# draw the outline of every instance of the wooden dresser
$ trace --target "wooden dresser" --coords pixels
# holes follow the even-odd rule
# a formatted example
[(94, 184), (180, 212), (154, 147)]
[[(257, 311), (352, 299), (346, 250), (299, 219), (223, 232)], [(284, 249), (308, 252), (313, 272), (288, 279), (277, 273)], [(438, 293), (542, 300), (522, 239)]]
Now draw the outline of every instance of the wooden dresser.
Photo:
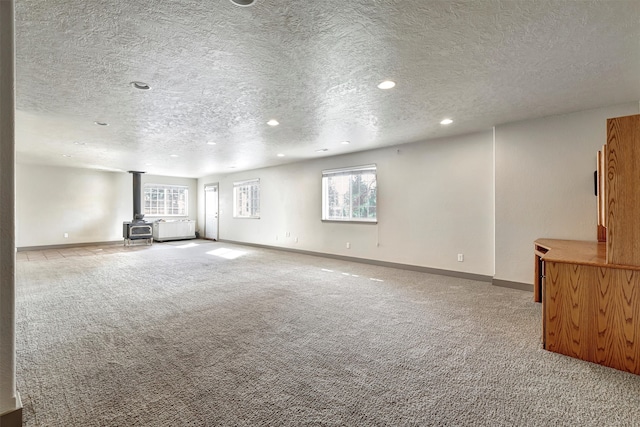
[(548, 239), (539, 239), (534, 242), (535, 264), (534, 300), (543, 305), (543, 344), (545, 349), (640, 375), (640, 115), (610, 119), (607, 122), (607, 143), (598, 155), (598, 241), (579, 241)]

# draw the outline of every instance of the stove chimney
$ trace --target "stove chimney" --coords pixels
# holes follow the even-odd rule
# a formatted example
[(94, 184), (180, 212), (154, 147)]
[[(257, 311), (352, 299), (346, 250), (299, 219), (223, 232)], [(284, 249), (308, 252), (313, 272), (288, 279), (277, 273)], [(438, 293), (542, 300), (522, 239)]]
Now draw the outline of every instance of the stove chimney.
[(146, 172), (134, 171), (129, 171), (133, 176), (133, 221), (141, 220), (144, 218), (144, 214), (142, 213), (141, 200), (142, 189), (141, 180), (141, 175)]

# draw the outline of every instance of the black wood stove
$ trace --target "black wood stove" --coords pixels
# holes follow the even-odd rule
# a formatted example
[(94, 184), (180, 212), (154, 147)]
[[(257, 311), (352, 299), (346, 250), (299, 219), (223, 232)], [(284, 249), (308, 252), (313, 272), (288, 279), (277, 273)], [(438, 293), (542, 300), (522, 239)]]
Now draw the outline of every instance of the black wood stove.
[(133, 241), (141, 240), (148, 244), (153, 244), (152, 223), (145, 221), (141, 206), (141, 174), (145, 172), (129, 171), (133, 176), (133, 220), (123, 222), (123, 235), (124, 243), (127, 247)]

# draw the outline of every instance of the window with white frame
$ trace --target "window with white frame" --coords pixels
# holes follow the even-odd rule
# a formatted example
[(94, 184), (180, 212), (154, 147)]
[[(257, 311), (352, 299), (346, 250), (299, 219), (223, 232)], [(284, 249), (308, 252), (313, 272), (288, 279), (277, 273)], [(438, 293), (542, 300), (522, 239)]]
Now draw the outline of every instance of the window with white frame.
[(335, 221), (377, 222), (377, 197), (376, 164), (356, 167), (322, 171), (322, 220)]
[(144, 214), (150, 216), (188, 216), (188, 187), (184, 186), (153, 184), (144, 184)]
[(234, 183), (233, 195), (234, 205), (233, 214), (235, 218), (260, 218), (260, 179), (253, 179)]

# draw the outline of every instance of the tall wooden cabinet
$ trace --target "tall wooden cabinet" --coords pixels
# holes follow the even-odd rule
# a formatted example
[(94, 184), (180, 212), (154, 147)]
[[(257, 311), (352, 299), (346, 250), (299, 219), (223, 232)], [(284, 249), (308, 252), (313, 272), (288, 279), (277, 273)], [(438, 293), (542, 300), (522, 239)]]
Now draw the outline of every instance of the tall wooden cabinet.
[(614, 264), (636, 265), (640, 267), (640, 115), (635, 115), (607, 120), (606, 168), (605, 175), (605, 197), (606, 201), (605, 212), (607, 228), (607, 262)]
[(545, 349), (640, 375), (640, 115), (607, 119), (607, 142), (598, 156), (598, 241), (591, 242), (547, 239), (535, 240), (535, 300), (543, 304), (543, 343)]

